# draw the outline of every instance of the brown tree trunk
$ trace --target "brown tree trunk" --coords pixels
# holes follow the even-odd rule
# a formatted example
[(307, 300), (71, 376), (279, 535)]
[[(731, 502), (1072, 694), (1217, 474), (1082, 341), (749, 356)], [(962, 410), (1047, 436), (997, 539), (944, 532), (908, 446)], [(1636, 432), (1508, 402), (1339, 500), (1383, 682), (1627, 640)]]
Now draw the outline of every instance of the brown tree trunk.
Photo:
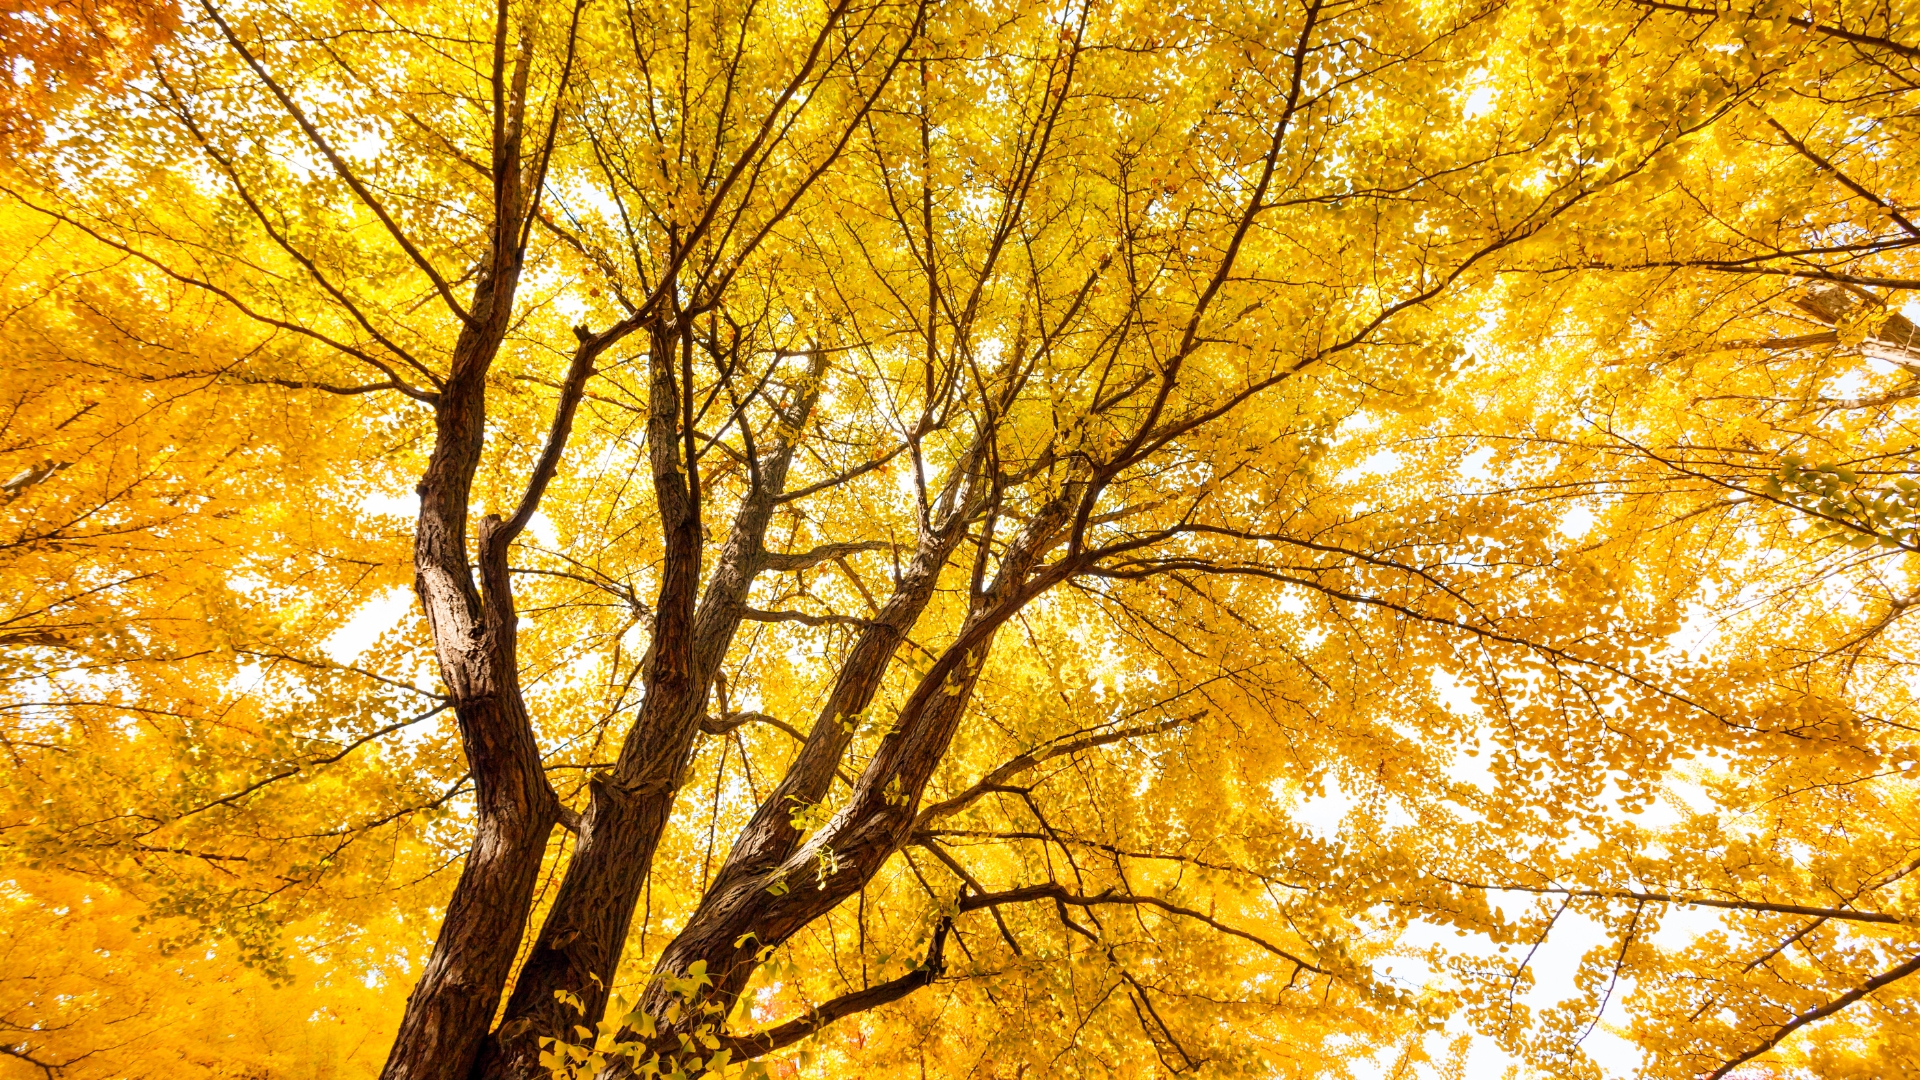
[[(679, 975), (701, 960), (713, 982), (707, 999), (729, 1012), (769, 946), (776, 946), (860, 890), (909, 839), (919, 799), (957, 729), (998, 628), (1037, 592), (1028, 578), (1039, 557), (1066, 522), (1078, 484), (1041, 510), (1010, 548), (991, 587), (978, 596), (958, 635), (922, 679), (857, 782), (849, 803), (816, 834), (790, 849), (776, 864), (737, 868), (729, 879), (716, 881), (691, 920), (664, 953), (658, 970)], [(648, 1051), (670, 1052), (704, 1017), (694, 1014), (663, 1025)], [(665, 1014), (670, 999), (657, 983), (642, 1004), (656, 1018)], [(1050, 585), (1062, 575), (1055, 568), (1044, 583)], [(618, 1065), (611, 1071), (622, 1076), (631, 1071)]]
[(484, 439), (486, 373), (499, 346), (518, 268), (511, 253), (475, 290), (475, 316), (459, 337), (451, 376), (436, 405), (436, 445), (418, 490), (422, 499), (415, 539), (416, 588), (429, 622), (441, 676), (451, 697), (474, 787), (477, 831), (443, 920), (432, 955), (412, 993), (382, 1076), (384, 1080), (460, 1080), (469, 1070), (499, 999), (526, 921), (549, 833), (559, 817), (559, 805), (545, 778), (518, 681), (516, 621), (506, 570), (507, 534), (491, 515), (481, 525), (479, 541), (482, 582), (477, 584), (468, 565), (466, 535), (470, 490)]
[(526, 926), (549, 834), (562, 812), (545, 775), (519, 680), (516, 613), (508, 573), (508, 546), (533, 513), (565, 447), (578, 399), (597, 353), (634, 328), (625, 325), (579, 345), (542, 459), (510, 521), (485, 517), (477, 534), (479, 582), (470, 565), (467, 532), (472, 484), (485, 446), (487, 377), (510, 325), (523, 259), (529, 191), (537, 195), (546, 164), (521, 158), (530, 49), (525, 39), (509, 79), (502, 20), (494, 78), (508, 81), (508, 100), (496, 102), (493, 156), (494, 205), (487, 252), (456, 339), (446, 380), (435, 398), (435, 443), (422, 481), (414, 547), (415, 586), (429, 625), (440, 674), (452, 702), (474, 788), (475, 835), (427, 965), (411, 994), (381, 1080), (465, 1080), (484, 1040)]
[[(690, 611), (701, 562), (698, 475), (678, 418), (686, 402), (684, 380), (672, 374), (678, 348), (687, 347), (683, 333), (656, 333), (650, 433), (667, 553), (644, 702), (613, 769), (592, 779), (590, 807), (582, 817), (579, 839), (552, 908), (519, 975), (501, 1027), (488, 1042), (476, 1075), (490, 1079), (545, 1077), (539, 1062), (539, 1037), (568, 1034), (574, 1024), (596, 1025), (601, 1018), (646, 876), (690, 759), (693, 741), (706, 714), (708, 693), (746, 610), (746, 595), (765, 560), (764, 537), (779, 495), (783, 490), (801, 429), (817, 401), (817, 389), (809, 391), (781, 418), (790, 434), (779, 436), (753, 469), (751, 483), (700, 603)], [(584, 1004), (580, 1012), (556, 1000), (555, 991), (568, 991)], [(825, 360), (816, 355), (809, 380), (817, 388)]]
[[(742, 967), (738, 980), (717, 958), (737, 953), (730, 944), (748, 930), (725, 936), (734, 926), (751, 926), (760, 909), (768, 873), (780, 866), (803, 840), (791, 819), (792, 805), (817, 803), (824, 797), (855, 731), (847, 719), (864, 713), (878, 691), (899, 646), (931, 598), (940, 576), (965, 532), (978, 498), (978, 484), (958, 497), (959, 504), (937, 528), (927, 529), (892, 596), (860, 635), (845, 661), (800, 753), (742, 831), (685, 930), (672, 941), (657, 963), (656, 971), (678, 974), (702, 958), (717, 975), (716, 990), (728, 999), (737, 994), (753, 966)], [(665, 1002), (649, 999), (648, 1006), (656, 1010)], [(750, 952), (761, 942), (746, 946)]]
[[(963, 713), (979, 668), (962, 664), (920, 708), (910, 755), (899, 762), (900, 768), (864, 771), (848, 804), (821, 831), (793, 849), (784, 860), (757, 873), (738, 873), (724, 886), (711, 887), (697, 912), (661, 957), (659, 970), (681, 975), (700, 960), (713, 980), (709, 999), (730, 1010), (758, 966), (762, 949), (776, 946), (859, 891), (906, 841), (915, 817), (916, 792), (944, 752)], [(654, 1049), (668, 1051), (703, 1018), (690, 1015), (678, 1023), (664, 1023)], [(656, 987), (643, 1004), (656, 1018), (664, 1013), (670, 999)], [(991, 631), (979, 640), (983, 649), (991, 643)]]
[[(557, 806), (539, 778), (540, 788), (522, 782), (484, 797), (490, 808), (478, 814), (477, 833), (443, 920), (433, 954), (408, 1000), (406, 1013), (382, 1074), (384, 1080), (457, 1080), (467, 1075), (495, 1010), (528, 916), (549, 832), (557, 819)], [(463, 735), (469, 743), (486, 737), (482, 732), (503, 726), (497, 713), (509, 707), (498, 699), (455, 707)]]
[(941, 530), (927, 533), (902, 575), (899, 584), (875, 618), (864, 627), (837, 674), (831, 693), (819, 712), (805, 744), (775, 789), (764, 799), (731, 848), (711, 887), (714, 893), (726, 893), (735, 877), (762, 873), (784, 860), (802, 838), (790, 819), (793, 805), (818, 803), (825, 795), (855, 730), (851, 719), (864, 713), (879, 690), (897, 649), (931, 598), (939, 578), (964, 532), (969, 516), (961, 512)]

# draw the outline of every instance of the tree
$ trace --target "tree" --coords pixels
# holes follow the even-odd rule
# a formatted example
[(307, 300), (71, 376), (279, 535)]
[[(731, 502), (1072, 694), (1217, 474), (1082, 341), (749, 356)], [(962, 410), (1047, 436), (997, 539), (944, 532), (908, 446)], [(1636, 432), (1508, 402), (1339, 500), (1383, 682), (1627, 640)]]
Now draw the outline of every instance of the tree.
[[(1544, 1068), (1591, 1069), (1580, 1047), (1629, 976), (1662, 1069), (1728, 1068), (1903, 975), (1859, 960), (1912, 952), (1896, 866), (1912, 844), (1903, 665), (1867, 646), (1896, 632), (1896, 611), (1864, 633), (1814, 602), (1796, 521), (1812, 517), (1891, 554), (1845, 565), (1905, 586), (1906, 487), (1861, 479), (1857, 458), (1756, 455), (1751, 426), (1825, 432), (1835, 410), (1764, 385), (1817, 385), (1828, 346), (1907, 347), (1885, 311), (1907, 239), (1886, 136), (1846, 155), (1802, 133), (1825, 93), (1894, 128), (1907, 50), (1885, 17), (1655, 5), (1309, 4), (1256, 16), (1129, 6), (712, 3), (652, 9), (575, 2), (464, 9), (198, 5), (144, 73), (23, 155), (6, 181), (17, 223), (48, 238), (9, 326), (61, 380), (12, 388), (23, 521), (13, 558), (18, 850), (127, 892), (283, 976), (282, 923), (372, 926), (372, 882), (432, 891), (439, 916), (384, 1066), (387, 1078), (724, 1072), (885, 1005), (898, 1026), (860, 1057), (1130, 1072), (1321, 1070), (1343, 1040), (1403, 1048), (1460, 1011)], [(1528, 969), (1429, 949), (1446, 980), (1399, 986), (1386, 964), (1422, 926), (1454, 925), (1497, 947), (1541, 940), (1575, 904), (1607, 928), (1568, 1000), (1532, 1019), (1515, 997)], [(1677, 955), (1648, 944), (1665, 907), (1707, 903), (1828, 973), (1727, 977), (1718, 945)], [(1728, 763), (1696, 785), (1715, 808), (1752, 809), (1754, 776), (1778, 776), (1793, 807), (1760, 842), (1706, 813), (1656, 831), (1635, 813), (1685, 781), (1688, 758)], [(359, 658), (331, 656), (325, 642), (382, 587), (409, 576), (423, 616)], [(1701, 975), (1787, 1011), (1761, 1032), (1670, 1020)], [(1737, 573), (1778, 592), (1689, 654), (1672, 639)], [(1874, 461), (1899, 460), (1906, 393), (1890, 388), (1833, 445), (1883, 439)], [(364, 511), (409, 473), (419, 500), (410, 539)], [(1314, 792), (1353, 805), (1335, 836), (1295, 820)], [(975, 1019), (935, 1037), (923, 1001), (936, 984)], [(1767, 283), (1828, 330), (1793, 335), (1765, 308)], [(1815, 844), (1837, 811), (1880, 832)], [(1718, 524), (1764, 502), (1760, 535)], [(1540, 513), (1576, 504), (1587, 531)], [(1510, 919), (1500, 899), (1544, 897)]]
[(44, 121), (63, 110), (87, 107), (87, 91), (116, 87), (126, 75), (142, 66), (152, 49), (169, 36), (177, 14), (171, 5), (136, 0), (61, 0), (51, 3), (11, 0), (0, 8), (0, 56), (6, 57), (8, 78), (0, 87), (0, 141), (24, 143), (42, 136)]

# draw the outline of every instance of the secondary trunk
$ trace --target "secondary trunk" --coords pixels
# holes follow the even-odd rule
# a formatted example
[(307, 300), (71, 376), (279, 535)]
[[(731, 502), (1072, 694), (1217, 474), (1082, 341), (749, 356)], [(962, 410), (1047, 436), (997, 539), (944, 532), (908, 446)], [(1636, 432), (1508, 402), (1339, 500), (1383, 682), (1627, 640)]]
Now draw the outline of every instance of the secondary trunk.
[[(730, 1012), (768, 947), (777, 945), (860, 890), (909, 839), (920, 796), (958, 727), (999, 627), (1031, 597), (1029, 574), (1065, 520), (1072, 499), (1065, 493), (1040, 511), (1010, 548), (991, 587), (975, 598), (970, 614), (956, 638), (924, 676), (857, 781), (848, 803), (817, 833), (798, 844), (788, 844), (785, 857), (770, 865), (740, 866), (730, 878), (711, 887), (697, 912), (664, 953), (658, 970), (679, 976), (701, 961), (713, 982), (705, 998)], [(669, 1053), (706, 1018), (685, 1010), (662, 1025), (647, 1050)], [(656, 1018), (672, 1016), (673, 1000), (657, 980), (642, 1004)], [(609, 1069), (613, 1076), (632, 1075), (625, 1062)]]
[[(717, 977), (716, 989), (727, 1001), (737, 994), (752, 966), (737, 977), (726, 961), (742, 951), (731, 946), (747, 929), (728, 935), (735, 927), (752, 927), (764, 898), (769, 874), (792, 855), (804, 837), (791, 821), (791, 807), (823, 800), (855, 730), (851, 718), (864, 714), (880, 687), (897, 649), (926, 606), (972, 514), (965, 505), (938, 528), (926, 531), (894, 592), (875, 619), (864, 628), (845, 661), (798, 757), (740, 834), (686, 929), (664, 950), (655, 970), (676, 975), (703, 958)], [(665, 1005), (656, 994), (648, 1002), (655, 1010)], [(747, 944), (746, 953), (772, 939)]]

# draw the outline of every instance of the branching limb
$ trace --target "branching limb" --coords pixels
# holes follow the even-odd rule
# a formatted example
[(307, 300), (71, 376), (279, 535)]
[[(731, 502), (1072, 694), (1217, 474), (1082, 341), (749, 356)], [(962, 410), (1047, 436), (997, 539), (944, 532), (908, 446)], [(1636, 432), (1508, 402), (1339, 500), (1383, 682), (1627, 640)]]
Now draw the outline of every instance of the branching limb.
[(1201, 922), (1222, 933), (1248, 941), (1300, 968), (1324, 975), (1334, 975), (1332, 971), (1300, 957), (1252, 933), (1225, 924), (1203, 912), (1177, 905), (1157, 897), (1119, 893), (1111, 890), (1090, 896), (1071, 893), (1057, 883), (1022, 887), (1002, 892), (968, 896), (959, 901), (959, 910), (963, 912), (1005, 904), (1050, 900), (1066, 905), (1090, 908), (1103, 905), (1123, 905), (1151, 907)]
[(1723, 909), (1801, 915), (1839, 920), (1894, 925), (1914, 925), (1920, 921), (1911, 916), (1759, 901), (1680, 896), (1664, 893), (1629, 890), (1588, 889), (1508, 884), (1490, 884), (1459, 881), (1433, 874), (1437, 879), (1460, 887), (1491, 891), (1514, 891), (1543, 895), (1628, 900), (1636, 902), (1715, 907)]
[(959, 811), (983, 795), (1002, 786), (1015, 775), (1051, 759), (1114, 743), (1168, 732), (1195, 722), (1206, 715), (1206, 709), (1188, 715), (1151, 724), (1117, 729), (1071, 741), (1058, 741), (1020, 755), (1001, 765), (962, 793), (922, 809), (915, 823), (915, 831), (923, 829), (937, 819)]
[(450, 310), (466, 324), (474, 324), (474, 318), (455, 298), (447, 281), (406, 235), (397, 222), (320, 132), (307, 116), (240, 39), (218, 10), (205, 0), (201, 0), (201, 5), (229, 43), (293, 119), (316, 149), (320, 151), (341, 179), (380, 221), (401, 249), (428, 278)]
[(751, 1035), (723, 1038), (723, 1044), (734, 1051), (736, 1059), (755, 1058), (786, 1047), (819, 1031), (838, 1019), (896, 1001), (935, 981), (945, 970), (944, 947), (952, 926), (952, 919), (944, 916), (936, 925), (926, 960), (906, 975), (824, 1003), (800, 1017), (777, 1026)]
[(808, 569), (822, 562), (841, 559), (849, 555), (861, 552), (886, 550), (892, 546), (888, 541), (863, 541), (822, 545), (804, 553), (766, 553), (761, 556), (763, 569), (776, 572), (784, 572)]
[[(916, 838), (918, 845), (931, 853), (962, 881), (964, 885), (976, 894), (983, 895), (990, 893), (957, 859), (929, 837)], [(987, 908), (1002, 936), (1015, 955), (1024, 955), (1024, 951), (1011, 933), (999, 911), (998, 905)]]
[(1796, 1030), (1833, 1014), (1857, 1002), (1880, 988), (1920, 971), (1920, 954), (1904, 963), (1869, 980), (1860, 986), (1824, 1004), (1800, 1014), (1774, 1032), (1761, 1043), (1733, 1060), (1726, 1062), (1708, 1076), (1705, 1080), (1721, 1080), (1740, 1065), (1772, 1049)]
[(66, 1065), (55, 1065), (35, 1057), (26, 1049), (6, 1043), (0, 1043), (0, 1054), (24, 1062), (41, 1070), (47, 1080), (55, 1080), (59, 1070), (64, 1069)]
[(733, 712), (724, 717), (707, 716), (701, 723), (700, 730), (709, 735), (722, 735), (727, 734), (748, 723), (757, 723), (770, 726), (804, 743), (806, 736), (795, 727), (773, 716), (758, 712)]
[(834, 625), (865, 626), (870, 620), (842, 614), (815, 615), (793, 611), (770, 611), (754, 608), (746, 608), (742, 616), (745, 620), (760, 622), (796, 622), (812, 627), (818, 627)]
[(438, 715), (451, 706), (452, 702), (443, 702), (429, 711), (394, 723), (369, 733), (349, 743), (334, 754), (304, 762), (260, 779), (235, 792), (209, 801), (186, 811), (169, 820), (166, 824), (174, 823), (222, 805), (231, 805), (270, 784), (299, 775), (311, 769), (338, 762), (359, 748), (375, 740)]

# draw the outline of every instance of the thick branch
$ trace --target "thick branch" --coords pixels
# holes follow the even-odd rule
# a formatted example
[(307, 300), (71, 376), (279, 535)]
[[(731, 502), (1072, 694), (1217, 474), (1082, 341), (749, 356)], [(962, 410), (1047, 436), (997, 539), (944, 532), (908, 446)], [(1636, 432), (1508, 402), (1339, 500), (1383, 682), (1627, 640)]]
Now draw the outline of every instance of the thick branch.
[(858, 617), (838, 614), (816, 615), (793, 611), (770, 611), (753, 608), (745, 608), (742, 617), (750, 621), (763, 622), (797, 622), (812, 627), (819, 627), (833, 625), (864, 626), (870, 621)]
[(887, 541), (865, 541), (822, 545), (804, 553), (766, 553), (761, 556), (761, 563), (764, 569), (776, 572), (787, 572), (811, 568), (819, 563), (840, 558), (860, 552), (885, 550), (892, 546)]

